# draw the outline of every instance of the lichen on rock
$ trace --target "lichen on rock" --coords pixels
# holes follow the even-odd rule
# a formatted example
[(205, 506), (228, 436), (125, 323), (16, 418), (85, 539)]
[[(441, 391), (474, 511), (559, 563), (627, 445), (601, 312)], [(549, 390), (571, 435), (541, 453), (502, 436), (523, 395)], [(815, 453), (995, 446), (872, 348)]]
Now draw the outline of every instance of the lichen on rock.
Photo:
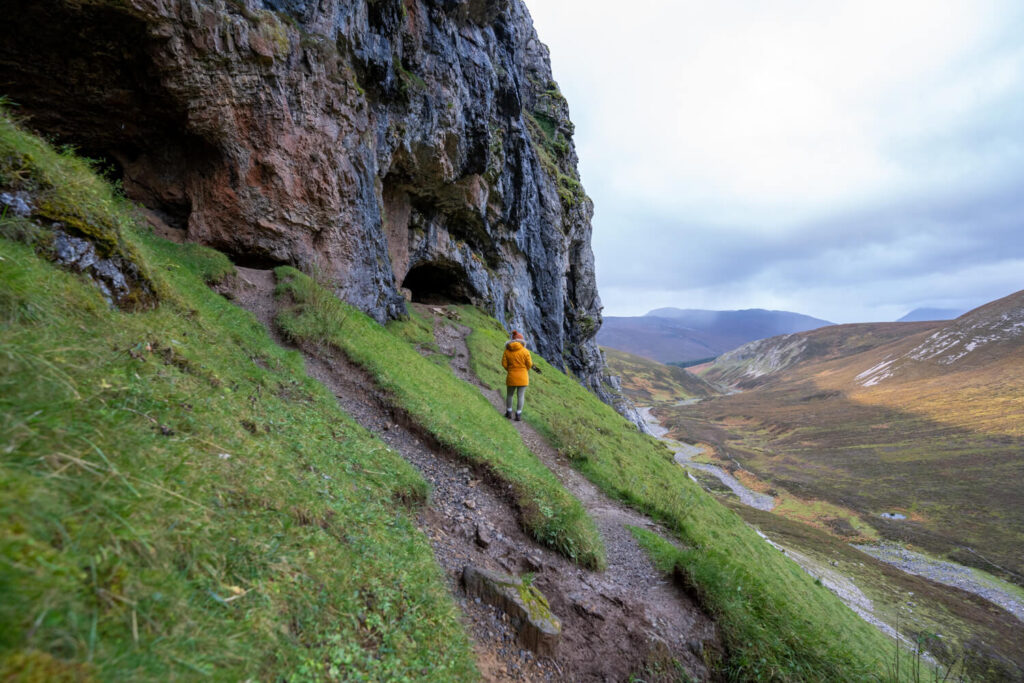
[(552, 613), (546, 597), (533, 585), (516, 576), (467, 564), (464, 568), (462, 579), (468, 595), (477, 598), (504, 611), (517, 626), (521, 643), (538, 654), (551, 657), (555, 655), (561, 632), (561, 621)]

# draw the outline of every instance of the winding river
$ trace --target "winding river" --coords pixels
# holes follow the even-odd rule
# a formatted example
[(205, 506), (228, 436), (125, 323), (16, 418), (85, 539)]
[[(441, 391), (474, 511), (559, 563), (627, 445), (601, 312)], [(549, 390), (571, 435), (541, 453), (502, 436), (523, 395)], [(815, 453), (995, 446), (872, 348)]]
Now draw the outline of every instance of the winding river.
[(652, 413), (652, 407), (641, 407), (639, 411), (643, 420), (652, 434), (667, 444), (673, 449), (675, 462), (684, 467), (703, 471), (713, 475), (734, 493), (743, 504), (762, 510), (769, 511), (774, 508), (775, 502), (772, 496), (754, 491), (744, 486), (740, 481), (723, 469), (715, 465), (693, 462), (692, 458), (703, 452), (701, 448), (693, 445), (682, 443), (667, 436), (669, 430), (661, 425), (659, 421)]
[[(950, 562), (937, 560), (893, 544), (853, 545), (859, 550), (906, 573), (916, 575), (978, 595), (1008, 611), (1018, 619), (1024, 622), (1024, 602), (1019, 595), (1005, 589), (999, 583), (965, 566)], [(642, 407), (639, 411), (650, 432), (673, 449), (675, 462), (682, 466), (710, 473), (737, 495), (742, 503), (761, 510), (770, 511), (775, 503), (771, 496), (750, 490), (722, 468), (709, 464), (693, 462), (692, 458), (702, 453), (702, 448), (680, 442), (667, 436), (669, 430), (662, 426), (649, 407)], [(876, 617), (872, 603), (848, 578), (827, 568), (790, 548), (785, 548), (758, 532), (765, 540), (794, 559), (805, 571), (819, 579), (859, 615), (891, 637), (897, 637), (912, 649), (914, 645), (895, 632), (893, 628)], [(930, 656), (924, 655), (927, 661), (934, 663)], [(892, 519), (903, 516), (892, 514)]]

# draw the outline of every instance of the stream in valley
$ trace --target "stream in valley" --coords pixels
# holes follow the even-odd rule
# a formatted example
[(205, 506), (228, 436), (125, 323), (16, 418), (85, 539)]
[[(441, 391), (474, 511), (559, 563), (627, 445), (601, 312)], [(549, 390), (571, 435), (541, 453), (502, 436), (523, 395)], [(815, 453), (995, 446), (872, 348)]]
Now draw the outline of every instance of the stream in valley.
[[(1024, 621), (1024, 598), (1003, 587), (996, 581), (968, 567), (946, 561), (937, 560), (893, 544), (853, 545), (859, 550), (906, 573), (919, 576), (975, 594), (1007, 610), (1019, 620)], [(913, 645), (887, 624), (875, 616), (872, 602), (850, 579), (803, 554), (774, 542), (758, 531), (765, 540), (797, 562), (806, 572), (819, 579), (861, 617), (891, 637), (897, 637), (913, 650)], [(741, 502), (757, 509), (769, 511), (774, 507), (774, 499), (770, 496), (750, 490), (722, 468), (709, 464), (693, 462), (692, 458), (703, 452), (700, 447), (680, 442), (667, 436), (669, 430), (662, 426), (648, 406), (638, 409), (649, 431), (672, 448), (675, 461), (683, 467), (698, 469), (713, 475), (738, 496)], [(935, 662), (929, 656), (925, 655), (926, 661)]]
[[(734, 493), (738, 496), (742, 503), (760, 510), (769, 511), (773, 509), (775, 502), (772, 496), (754, 491), (745, 486), (737, 479), (721, 467), (704, 463), (693, 462), (692, 458), (701, 454), (702, 450), (700, 447), (680, 442), (667, 436), (669, 430), (661, 425), (657, 418), (652, 415), (652, 407), (643, 407), (638, 409), (647, 427), (653, 435), (667, 444), (673, 449), (675, 462), (684, 467), (696, 469), (713, 475)], [(691, 399), (691, 403), (700, 399)]]
[(881, 544), (877, 545), (853, 545), (859, 550), (904, 572), (922, 577), (975, 594), (1001, 607), (1011, 613), (1020, 621), (1024, 622), (1024, 598), (1000, 586), (998, 582), (968, 567), (944, 560), (939, 560), (908, 550), (897, 544)]

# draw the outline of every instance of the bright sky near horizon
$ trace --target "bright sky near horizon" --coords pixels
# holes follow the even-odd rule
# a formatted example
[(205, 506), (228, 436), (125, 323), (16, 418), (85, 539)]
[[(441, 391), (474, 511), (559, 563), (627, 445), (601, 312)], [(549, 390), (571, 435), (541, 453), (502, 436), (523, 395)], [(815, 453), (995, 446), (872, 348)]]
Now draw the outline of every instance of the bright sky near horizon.
[(569, 101), (583, 184), (595, 203), (593, 246), (605, 315), (639, 315), (659, 306), (718, 309), (761, 308), (790, 310), (838, 322), (894, 320), (915, 307), (971, 308), (1024, 288), (1024, 3), (1017, 0), (698, 1), (693, 0), (526, 0), (541, 39), (549, 46), (554, 76)]

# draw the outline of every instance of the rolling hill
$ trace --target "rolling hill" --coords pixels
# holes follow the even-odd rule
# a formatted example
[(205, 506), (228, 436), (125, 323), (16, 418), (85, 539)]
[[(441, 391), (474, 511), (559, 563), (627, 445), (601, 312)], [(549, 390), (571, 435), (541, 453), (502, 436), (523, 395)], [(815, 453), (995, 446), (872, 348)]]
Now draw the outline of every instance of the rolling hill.
[[(986, 571), (1020, 587), (1024, 584), (1024, 374), (1024, 292), (1018, 292), (946, 322), (845, 325), (758, 341), (720, 357), (704, 375), (708, 380), (742, 390), (689, 405), (662, 405), (656, 412), (675, 437), (708, 445), (712, 461), (743, 476), (775, 497), (778, 507), (771, 515), (735, 505), (742, 515), (771, 535), (795, 520), (847, 542), (863, 535), (930, 553), (938, 558)], [(1024, 659), (1019, 648), (1024, 626), (1008, 612), (961, 591), (927, 582), (929, 587), (897, 588), (906, 575), (879, 580), (864, 575), (865, 560), (832, 548), (822, 555), (867, 583), (878, 601), (891, 602), (894, 610), (912, 609), (909, 628), (941, 634), (945, 646), (963, 651), (977, 680), (1024, 680)], [(813, 555), (826, 546), (811, 533), (795, 532)]]
[(632, 400), (639, 404), (648, 406), (663, 403), (675, 403), (681, 400), (690, 400), (696, 398), (705, 398), (719, 393), (714, 387), (699, 377), (680, 367), (662, 364), (643, 357), (614, 349), (603, 349), (608, 367), (614, 374), (619, 376), (624, 393)]
[(825, 327), (806, 332), (778, 336), (751, 342), (719, 356), (702, 374), (707, 381), (738, 388), (751, 388), (772, 380), (778, 374), (801, 363), (827, 360), (855, 355), (937, 327), (938, 323), (861, 323)]
[(827, 321), (796, 313), (758, 309), (731, 311), (661, 308), (639, 317), (621, 317), (607, 316), (597, 336), (600, 345), (620, 350), (661, 362), (689, 362), (713, 358), (748, 342), (773, 336), (809, 330), (833, 324)]
[[(970, 312), (949, 323), (895, 323), (843, 326), (765, 340), (740, 349), (715, 363), (705, 376), (714, 381), (748, 389), (742, 392), (672, 409), (669, 423), (693, 437), (714, 443), (721, 456), (734, 459), (763, 478), (790, 490), (850, 507), (890, 538), (912, 542), (967, 563), (988, 565), (989, 560), (1018, 578), (1024, 573), (1024, 484), (1024, 292), (1019, 292)], [(886, 510), (903, 511), (910, 519), (894, 522), (878, 516)]]

